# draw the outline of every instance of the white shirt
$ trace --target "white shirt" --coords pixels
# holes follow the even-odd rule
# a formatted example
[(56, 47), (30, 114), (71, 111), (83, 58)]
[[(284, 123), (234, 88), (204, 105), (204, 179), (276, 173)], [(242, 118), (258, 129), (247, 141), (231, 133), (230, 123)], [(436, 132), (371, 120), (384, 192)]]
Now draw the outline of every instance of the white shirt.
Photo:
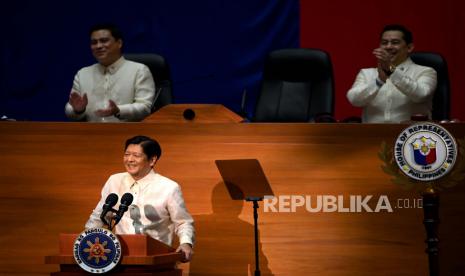
[(352, 88), (348, 91), (347, 96), (348, 100), (355, 106), (363, 108), (362, 122), (371, 123), (397, 123), (409, 120), (413, 114), (426, 114), (431, 119), (432, 102), (433, 94), (436, 88), (437, 82), (437, 75), (435, 70), (429, 67), (421, 66), (414, 63), (409, 58), (399, 65), (382, 86), (377, 85), (378, 72), (376, 68), (362, 69), (358, 74)]
[[(136, 182), (128, 172), (111, 175), (102, 189), (101, 198), (86, 224), (84, 228), (102, 227), (103, 223), (100, 218), (101, 211), (106, 199), (109, 194), (114, 193), (118, 195), (119, 199), (126, 193), (131, 193), (134, 198), (132, 204), (114, 229), (116, 234), (145, 234), (166, 244), (171, 246), (174, 232), (178, 235), (180, 244), (185, 243), (194, 244), (194, 236), (193, 219), (186, 209), (181, 190), (177, 183), (161, 175), (156, 173), (152, 170), (149, 174)], [(118, 210), (119, 203), (113, 208)]]
[[(86, 92), (88, 99), (88, 104), (83, 114), (76, 114), (71, 106), (68, 102), (65, 107), (65, 113), (67, 117), (73, 120), (80, 120), (85, 119), (86, 121), (99, 122), (140, 121), (150, 114), (155, 92), (155, 86), (153, 78), (149, 69), (143, 64), (126, 60), (123, 56), (111, 65), (106, 67), (98, 63), (81, 69), (75, 76), (72, 89), (82, 95)], [(112, 116), (102, 118), (95, 115), (94, 112), (98, 109), (106, 108), (109, 99), (113, 100), (117, 105), (120, 110), (120, 119)]]

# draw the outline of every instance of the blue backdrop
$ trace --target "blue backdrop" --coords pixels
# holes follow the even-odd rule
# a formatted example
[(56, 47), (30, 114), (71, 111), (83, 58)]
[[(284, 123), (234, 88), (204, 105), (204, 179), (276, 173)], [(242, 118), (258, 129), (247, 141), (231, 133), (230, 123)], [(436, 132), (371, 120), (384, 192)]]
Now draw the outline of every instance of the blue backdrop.
[(74, 2), (60, 1), (11, 1), (2, 8), (0, 23), (2, 30), (0, 80), (0, 114), (19, 120), (65, 121), (64, 109), (75, 73), (81, 68), (95, 62), (90, 52), (88, 30), (91, 25), (101, 22), (115, 22), (124, 32), (124, 52), (153, 52), (164, 56), (171, 65), (175, 103), (221, 103), (238, 113), (240, 109), (242, 91), (247, 88), (247, 112), (252, 113), (254, 108), (262, 73), (264, 58), (271, 50), (299, 47), (299, 0), (234, 0), (229, 1), (213, 0), (185, 1), (174, 0), (166, 1), (135, 0), (131, 1), (96, 1), (83, 0)]

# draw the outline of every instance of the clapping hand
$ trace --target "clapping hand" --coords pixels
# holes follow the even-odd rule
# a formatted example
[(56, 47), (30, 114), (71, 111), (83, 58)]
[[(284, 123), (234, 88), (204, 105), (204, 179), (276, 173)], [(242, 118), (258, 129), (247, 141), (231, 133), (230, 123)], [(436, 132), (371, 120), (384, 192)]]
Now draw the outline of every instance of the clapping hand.
[(114, 101), (113, 100), (109, 100), (108, 103), (108, 108), (100, 109), (96, 110), (95, 113), (98, 116), (102, 117), (106, 117), (111, 116), (116, 114), (120, 111), (118, 107)]
[(77, 92), (72, 90), (69, 97), (69, 104), (72, 106), (75, 113), (80, 113), (84, 112), (88, 103), (88, 100), (87, 95), (85, 92), (81, 97), (81, 94)]
[(380, 48), (373, 49), (373, 53), (376, 58), (378, 62), (378, 66), (377, 67), (380, 80), (385, 81), (388, 77), (385, 72), (389, 72), (389, 68), (392, 64), (393, 60), (393, 56), (388, 52), (384, 49)]

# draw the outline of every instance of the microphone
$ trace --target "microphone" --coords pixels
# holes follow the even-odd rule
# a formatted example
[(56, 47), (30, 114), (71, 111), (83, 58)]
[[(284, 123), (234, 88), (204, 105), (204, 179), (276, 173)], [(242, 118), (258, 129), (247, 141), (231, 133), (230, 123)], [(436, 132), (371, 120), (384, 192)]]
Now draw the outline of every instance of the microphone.
[(102, 212), (100, 216), (100, 218), (106, 225), (110, 226), (108, 222), (106, 221), (105, 217), (107, 213), (111, 210), (112, 210), (112, 207), (115, 206), (118, 200), (118, 196), (114, 193), (112, 193), (108, 195), (102, 208)]
[(184, 119), (188, 120), (192, 120), (194, 119), (196, 115), (194, 111), (195, 110), (193, 110), (189, 108), (185, 110), (184, 109), (183, 115)]
[(114, 226), (116, 226), (122, 218), (124, 214), (128, 209), (131, 204), (132, 204), (133, 198), (132, 194), (128, 193), (124, 193), (121, 199), (121, 203), (117, 212), (115, 218)]
[(162, 90), (161, 86), (160, 88), (158, 88), (155, 92), (154, 98), (152, 102), (152, 105), (151, 110), (153, 111), (155, 110), (155, 106), (160, 95), (162, 91)]
[(240, 115), (245, 118), (247, 118), (246, 103), (247, 94), (247, 90), (245, 89), (244, 88), (242, 95), (241, 104), (241, 108)]

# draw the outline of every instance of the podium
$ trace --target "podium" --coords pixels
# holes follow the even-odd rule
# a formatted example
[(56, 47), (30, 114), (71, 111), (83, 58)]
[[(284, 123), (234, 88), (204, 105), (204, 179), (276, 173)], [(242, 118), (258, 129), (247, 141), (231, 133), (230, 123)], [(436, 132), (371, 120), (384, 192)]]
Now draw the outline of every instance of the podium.
[[(143, 120), (142, 123), (214, 123), (240, 123), (244, 121), (242, 117), (220, 104), (171, 104), (163, 107)], [(186, 118), (184, 113), (186, 110), (190, 110), (193, 116), (192, 118), (188, 119)]]
[[(121, 244), (123, 253), (120, 264), (105, 275), (111, 275), (120, 276), (124, 275), (139, 276), (181, 276), (183, 271), (175, 267), (176, 262), (182, 260), (182, 253), (175, 252), (175, 249), (163, 243), (145, 235), (117, 235)], [(60, 268), (60, 272), (54, 272), (49, 275), (53, 276), (67, 276), (90, 275), (92, 274), (83, 270), (75, 261), (73, 254), (73, 246), (76, 238), (80, 234), (60, 234), (59, 239), (59, 255), (45, 257), (45, 264), (59, 264)]]

